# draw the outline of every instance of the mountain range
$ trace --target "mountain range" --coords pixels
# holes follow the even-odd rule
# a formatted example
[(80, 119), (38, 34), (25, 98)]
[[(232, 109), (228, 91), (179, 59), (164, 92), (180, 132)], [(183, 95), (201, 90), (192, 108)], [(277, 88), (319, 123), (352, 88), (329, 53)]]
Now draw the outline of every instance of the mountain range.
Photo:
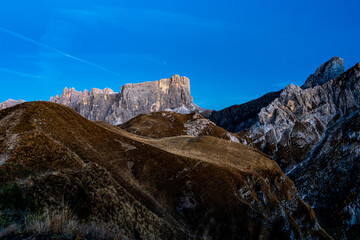
[[(122, 237), (133, 239), (356, 239), (360, 234), (359, 156), (360, 132), (360, 63), (345, 71), (343, 58), (334, 57), (319, 67), (305, 82), (301, 87), (291, 84), (279, 91), (269, 93), (255, 100), (218, 111), (202, 109), (194, 103), (190, 91), (190, 79), (178, 75), (158, 81), (123, 85), (119, 94), (109, 89), (78, 92), (73, 88), (66, 88), (60, 96), (50, 98), (50, 102), (35, 102), (27, 103), (8, 101), (0, 105), (0, 176), (2, 186), (17, 183), (24, 195), (33, 197), (35, 203), (56, 209), (64, 205), (76, 209), (75, 216), (83, 221), (110, 221), (114, 223)], [(13, 231), (11, 236), (31, 235), (31, 231), (19, 233)], [(0, 209), (9, 209), (0, 204)]]
[(193, 99), (190, 93), (190, 82), (188, 78), (175, 75), (168, 79), (162, 79), (158, 81), (139, 83), (141, 84), (126, 84), (121, 87), (120, 93), (114, 93), (114, 91), (108, 88), (103, 90), (97, 89), (92, 89), (89, 93), (86, 89), (83, 92), (77, 91), (73, 88), (65, 88), (61, 96), (51, 97), (49, 101), (69, 106), (74, 109), (89, 120), (98, 121), (104, 121), (113, 125), (123, 123), (140, 114), (144, 113), (168, 110), (184, 113), (188, 113), (201, 110), (198, 106), (193, 103)]

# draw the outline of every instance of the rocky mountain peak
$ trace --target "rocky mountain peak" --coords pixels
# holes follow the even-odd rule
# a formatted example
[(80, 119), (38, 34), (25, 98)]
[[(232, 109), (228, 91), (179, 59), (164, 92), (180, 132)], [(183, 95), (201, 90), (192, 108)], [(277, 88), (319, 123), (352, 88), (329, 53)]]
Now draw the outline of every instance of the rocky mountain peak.
[[(83, 91), (83, 95), (88, 96), (90, 95), (89, 91), (86, 89)], [(57, 94), (57, 96), (58, 96), (58, 95)]]
[(288, 84), (290, 85), (287, 85), (283, 91), (282, 91), (280, 95), (283, 96), (288, 94), (291, 93), (300, 91), (302, 89), (298, 86), (293, 84)]
[(313, 87), (324, 84), (330, 80), (335, 78), (339, 76), (343, 73), (344, 73), (344, 61), (342, 58), (338, 57), (333, 57), (328, 61), (323, 64), (318, 68), (317, 69), (315, 73), (310, 75), (303, 86), (300, 88), (305, 89)]
[[(357, 65), (356, 65), (338, 77), (319, 86), (312, 88), (302, 89), (294, 85), (288, 85), (275, 100), (261, 110), (258, 115), (258, 124), (253, 125), (247, 133), (257, 147), (274, 158), (285, 171), (288, 171), (298, 163), (304, 161), (308, 156), (312, 148), (320, 141), (325, 129), (331, 125), (339, 116), (345, 115), (351, 113), (354, 109), (358, 109), (360, 105), (360, 99), (359, 97), (360, 89), (357, 83), (359, 80), (360, 74), (357, 74)], [(287, 149), (293, 148), (290, 155), (289, 157)]]

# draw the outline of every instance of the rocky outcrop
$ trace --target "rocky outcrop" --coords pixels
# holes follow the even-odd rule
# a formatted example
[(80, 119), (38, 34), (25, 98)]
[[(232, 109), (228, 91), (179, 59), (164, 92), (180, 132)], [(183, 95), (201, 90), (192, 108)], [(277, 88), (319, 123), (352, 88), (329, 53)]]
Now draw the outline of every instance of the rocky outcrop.
[(175, 75), (172, 78), (151, 82), (147, 82), (136, 84), (126, 84), (121, 87), (120, 93), (116, 93), (109, 89), (100, 90), (98, 89), (92, 89), (90, 93), (86, 90), (82, 92), (77, 91), (73, 88), (69, 89), (65, 87), (63, 95), (50, 98), (50, 102), (59, 103), (71, 107), (87, 119), (95, 121), (105, 121), (111, 124), (121, 124), (140, 114), (145, 113), (161, 111), (165, 110), (183, 113), (188, 113), (201, 110), (198, 106), (193, 103), (193, 99), (190, 92), (190, 82), (188, 78)]
[(310, 158), (300, 164), (292, 171), (288, 174), (290, 178), (294, 180), (296, 186), (302, 196), (303, 200), (310, 204), (316, 212), (323, 225), (335, 239), (357, 239), (360, 233), (359, 229), (360, 221), (360, 179), (359, 175), (360, 167), (360, 115), (359, 110), (342, 117), (329, 127), (328, 127), (319, 143), (312, 152)]
[(344, 72), (344, 60), (338, 57), (334, 57), (322, 65), (317, 69), (315, 73), (310, 75), (303, 86), (300, 88), (304, 89), (311, 88), (326, 83), (326, 82), (339, 76)]
[[(343, 61), (339, 58), (334, 58), (319, 68), (316, 73), (310, 76), (303, 88), (292, 84), (288, 85), (276, 98), (258, 112), (254, 122), (250, 127), (239, 133), (244, 142), (259, 149), (273, 158), (287, 175), (294, 181), (304, 200), (313, 206), (315, 211), (319, 216), (325, 227), (336, 239), (352, 239), (360, 234), (360, 206), (358, 185), (360, 180), (358, 173), (359, 169), (359, 141), (358, 134), (360, 117), (358, 113), (360, 109), (360, 63), (338, 76), (342, 72)], [(334, 76), (338, 77), (329, 79)]]
[(305, 160), (310, 154), (313, 148), (320, 140), (325, 130), (340, 117), (348, 114), (360, 108), (360, 64), (357, 64), (339, 77), (319, 86), (313, 88), (303, 89), (295, 85), (290, 84), (282, 91), (279, 97), (266, 107), (262, 109), (258, 115), (258, 122), (244, 132), (244, 136), (249, 139), (250, 143), (269, 155), (276, 160), (285, 172), (289, 171), (297, 164)]
[(6, 100), (5, 102), (0, 103), (0, 110), (14, 106), (18, 104), (24, 103), (26, 101), (22, 100), (18, 100), (8, 99), (10, 100)]
[[(219, 126), (231, 132), (235, 133), (243, 131), (249, 128), (258, 122), (258, 115), (263, 108), (266, 107), (279, 97), (280, 97), (280, 93), (284, 90), (280, 90), (280, 91), (268, 93), (263, 96), (259, 98), (243, 104), (238, 105), (234, 105), (219, 111), (205, 111), (202, 115), (212, 121)], [(310, 75), (303, 86), (300, 88), (304, 89), (311, 88), (325, 83), (332, 79), (336, 78), (344, 72), (344, 62), (342, 58), (334, 57), (323, 64), (317, 69), (315, 73)]]

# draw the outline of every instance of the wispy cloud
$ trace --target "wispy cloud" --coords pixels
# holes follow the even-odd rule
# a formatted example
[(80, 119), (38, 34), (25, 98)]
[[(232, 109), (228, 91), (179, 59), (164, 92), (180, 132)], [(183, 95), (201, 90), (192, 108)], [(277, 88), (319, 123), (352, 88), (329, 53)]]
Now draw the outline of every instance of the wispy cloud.
[(0, 71), (3, 72), (12, 74), (22, 77), (31, 78), (35, 78), (39, 79), (43, 78), (42, 76), (26, 73), (21, 72), (5, 68), (0, 67)]
[(130, 20), (133, 25), (135, 21), (140, 21), (144, 23), (155, 22), (162, 22), (172, 24), (192, 25), (201, 27), (214, 28), (225, 30), (231, 30), (235, 31), (240, 30), (241, 25), (230, 22), (190, 15), (157, 9), (147, 8), (119, 8), (99, 7), (95, 7), (91, 9), (57, 9), (63, 13), (70, 17), (75, 18), (94, 23), (95, 24), (98, 22), (93, 20), (96, 19), (108, 20), (113, 23), (117, 23), (122, 24), (124, 20)]
[(108, 73), (121, 77), (121, 75), (102, 66), (92, 62), (79, 58), (64, 52), (58, 49), (53, 47), (34, 40), (30, 38), (2, 27), (0, 27), (0, 31), (1, 31), (8, 34), (28, 42), (40, 47), (42, 47), (46, 49), (59, 54), (63, 56), (80, 62), (91, 66), (99, 69)]

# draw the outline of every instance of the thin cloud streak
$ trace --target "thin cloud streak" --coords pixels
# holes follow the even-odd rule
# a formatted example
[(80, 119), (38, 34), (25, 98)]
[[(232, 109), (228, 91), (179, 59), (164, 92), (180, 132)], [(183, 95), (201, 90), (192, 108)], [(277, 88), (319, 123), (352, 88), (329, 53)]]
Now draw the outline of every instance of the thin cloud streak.
[(121, 77), (121, 75), (97, 64), (93, 63), (77, 57), (73, 56), (62, 51), (58, 49), (53, 47), (36, 41), (23, 35), (17, 33), (9, 30), (5, 28), (1, 27), (0, 26), (0, 31), (21, 39), (25, 41), (29, 42), (40, 47), (42, 47), (49, 50), (57, 53), (68, 58), (75, 60), (94, 67), (104, 71), (111, 74)]
[(21, 72), (5, 68), (0, 67), (0, 71), (7, 73), (14, 74), (18, 76), (30, 78), (35, 78), (40, 79), (44, 77), (36, 75), (35, 75)]
[[(152, 22), (164, 22), (174, 24), (192, 25), (202, 27), (215, 28), (223, 30), (238, 31), (240, 30), (242, 26), (238, 24), (230, 22), (217, 20), (173, 12), (160, 10), (161, 9), (143, 8), (139, 9), (133, 8), (120, 8), (116, 9), (107, 7), (95, 7), (95, 8), (86, 10), (82, 9), (58, 9), (61, 13), (65, 14), (70, 17), (81, 19), (87, 21), (93, 22), (94, 24), (98, 22), (92, 20), (97, 18), (100, 19), (108, 20), (111, 22), (115, 22), (122, 23), (121, 19), (123, 19), (134, 22), (135, 21), (139, 21), (147, 23)], [(114, 21), (115, 18), (118, 21)]]

